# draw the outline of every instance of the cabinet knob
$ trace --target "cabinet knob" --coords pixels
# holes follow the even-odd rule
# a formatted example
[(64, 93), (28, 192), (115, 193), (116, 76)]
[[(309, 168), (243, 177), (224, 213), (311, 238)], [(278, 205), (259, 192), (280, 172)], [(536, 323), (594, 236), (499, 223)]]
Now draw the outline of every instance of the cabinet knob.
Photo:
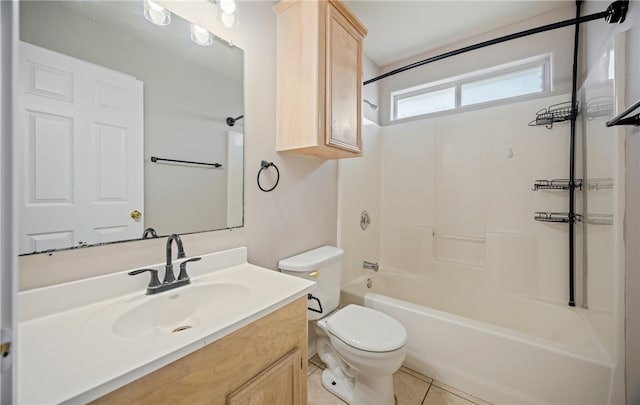
[(131, 218), (135, 220), (136, 220), (142, 217), (142, 213), (141, 212), (137, 210), (133, 210), (130, 214)]

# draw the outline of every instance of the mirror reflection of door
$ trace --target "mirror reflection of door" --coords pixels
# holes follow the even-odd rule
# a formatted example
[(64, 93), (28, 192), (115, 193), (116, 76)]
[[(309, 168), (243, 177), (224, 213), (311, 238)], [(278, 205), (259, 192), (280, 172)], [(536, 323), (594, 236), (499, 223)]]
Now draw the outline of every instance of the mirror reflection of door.
[(131, 218), (130, 212), (143, 209), (143, 83), (131, 76), (55, 52), (26, 43), (20, 43), (20, 56), (21, 86), (18, 121), (20, 137), (19, 154), (22, 166), (20, 186), (20, 253), (138, 238), (143, 232), (143, 220)]

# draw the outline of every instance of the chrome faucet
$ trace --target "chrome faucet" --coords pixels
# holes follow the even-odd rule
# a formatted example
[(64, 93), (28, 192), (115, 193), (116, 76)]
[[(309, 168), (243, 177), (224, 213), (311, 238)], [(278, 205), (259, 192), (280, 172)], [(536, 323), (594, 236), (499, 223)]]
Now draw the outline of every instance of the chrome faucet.
[(173, 234), (168, 237), (166, 245), (166, 260), (164, 281), (160, 283), (157, 269), (141, 269), (132, 271), (127, 274), (131, 275), (135, 275), (147, 272), (151, 273), (150, 280), (145, 294), (150, 295), (174, 289), (190, 283), (190, 279), (186, 270), (187, 263), (202, 260), (199, 256), (184, 261), (180, 263), (180, 272), (177, 280), (173, 271), (172, 256), (172, 244), (175, 240), (178, 250), (177, 259), (186, 258), (181, 238), (177, 234)]
[(363, 268), (373, 270), (377, 272), (379, 270), (379, 266), (377, 262), (373, 263), (373, 262), (366, 261), (363, 261)]

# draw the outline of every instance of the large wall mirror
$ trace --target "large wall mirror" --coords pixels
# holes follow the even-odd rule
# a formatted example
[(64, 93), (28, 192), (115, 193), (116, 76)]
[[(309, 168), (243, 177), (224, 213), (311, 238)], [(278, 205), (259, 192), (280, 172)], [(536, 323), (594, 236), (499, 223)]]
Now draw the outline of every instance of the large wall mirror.
[(16, 121), (19, 137), (18, 146), (19, 254), (25, 254), (128, 240), (141, 239), (146, 228), (152, 228), (158, 236), (216, 230), (243, 226), (243, 51), (178, 17), (153, 10), (145, 14), (143, 1), (20, 1), (20, 81), (17, 93)]

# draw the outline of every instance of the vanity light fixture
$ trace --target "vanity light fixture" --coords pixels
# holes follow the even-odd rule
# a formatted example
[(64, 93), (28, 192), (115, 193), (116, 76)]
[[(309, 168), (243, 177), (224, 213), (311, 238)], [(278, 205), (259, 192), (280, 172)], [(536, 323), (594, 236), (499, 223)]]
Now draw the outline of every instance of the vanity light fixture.
[(195, 24), (191, 24), (191, 37), (192, 41), (199, 45), (204, 46), (209, 46), (213, 44), (213, 37), (211, 33), (205, 29)]
[(215, 4), (216, 4), (217, 14), (217, 18), (219, 22), (223, 24), (223, 26), (227, 28), (231, 28), (238, 25), (238, 15), (235, 0), (209, 0)]
[(161, 26), (167, 26), (171, 21), (171, 15), (170, 11), (150, 0), (144, 0), (144, 15), (146, 19), (154, 24)]

